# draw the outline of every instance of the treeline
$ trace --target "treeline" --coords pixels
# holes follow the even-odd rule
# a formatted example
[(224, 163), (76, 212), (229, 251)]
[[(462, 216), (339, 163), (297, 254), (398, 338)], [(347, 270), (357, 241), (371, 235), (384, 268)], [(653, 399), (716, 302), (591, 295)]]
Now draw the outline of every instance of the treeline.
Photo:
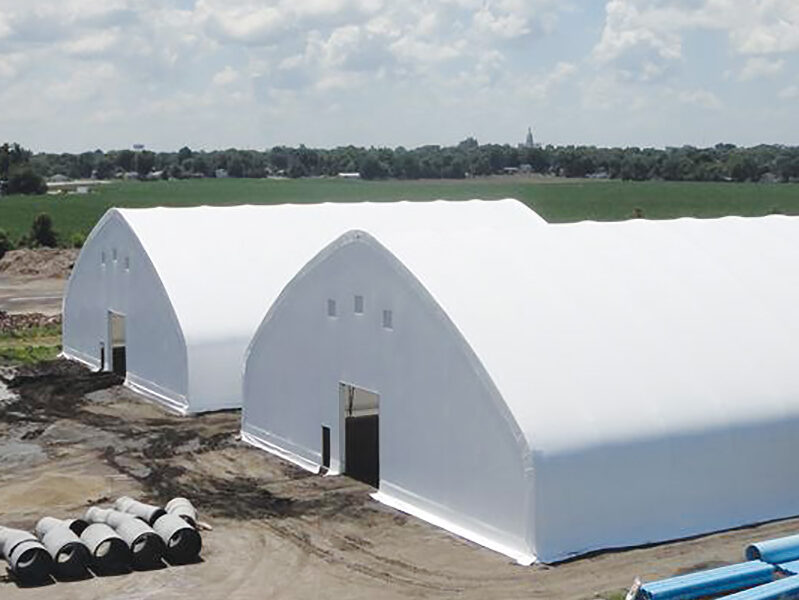
[(86, 237), (81, 234), (73, 234), (68, 240), (62, 239), (61, 235), (53, 229), (53, 220), (48, 213), (40, 213), (34, 219), (28, 233), (23, 234), (15, 243), (4, 229), (0, 228), (0, 259), (9, 251), (17, 248), (62, 247), (82, 247)]
[(116, 177), (139, 178), (245, 177), (258, 178), (273, 176), (299, 177), (326, 176), (358, 172), (363, 179), (461, 178), (516, 172), (545, 174), (572, 178), (587, 177), (628, 180), (792, 182), (799, 181), (799, 147), (764, 145), (746, 148), (728, 144), (719, 144), (710, 148), (683, 147), (662, 149), (646, 148), (601, 148), (590, 146), (517, 147), (497, 144), (480, 144), (472, 137), (454, 146), (423, 146), (415, 149), (395, 148), (366, 148), (351, 146), (323, 149), (278, 146), (264, 151), (232, 149), (206, 152), (183, 147), (178, 152), (160, 152), (124, 150), (104, 152), (100, 150), (78, 154), (30, 153), (14, 145), (11, 153), (25, 153), (25, 169), (18, 168), (16, 173), (32, 172), (42, 177), (61, 175), (74, 179), (88, 178), (111, 179)]
[(0, 195), (7, 194), (41, 194), (46, 192), (47, 188), (41, 173), (37, 173), (30, 163), (32, 156), (31, 152), (23, 148), (18, 144), (5, 144), (0, 145)]

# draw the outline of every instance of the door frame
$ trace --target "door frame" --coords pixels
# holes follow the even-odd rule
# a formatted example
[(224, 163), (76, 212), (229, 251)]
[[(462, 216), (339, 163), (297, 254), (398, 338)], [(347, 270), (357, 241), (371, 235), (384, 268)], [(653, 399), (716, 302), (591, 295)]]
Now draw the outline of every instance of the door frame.
[(123, 335), (125, 352), (126, 372), (128, 359), (127, 354), (127, 318), (126, 314), (116, 310), (107, 309), (107, 321), (105, 351), (105, 359), (106, 365), (101, 369), (105, 371), (113, 372), (114, 368), (113, 357), (114, 346), (113, 325), (113, 317), (121, 317), (123, 321)]
[[(338, 411), (339, 416), (338, 431), (338, 438), (339, 448), (338, 455), (339, 465), (338, 474), (346, 474), (347, 470), (346, 453), (346, 426), (348, 398), (347, 390), (361, 390), (377, 397), (378, 433), (378, 443), (377, 454), (378, 466), (380, 461), (381, 451), (383, 436), (381, 435), (382, 425), (380, 414), (381, 395), (378, 391), (340, 379), (338, 389), (339, 404)], [(378, 470), (378, 481), (377, 489), (379, 489), (381, 478)]]

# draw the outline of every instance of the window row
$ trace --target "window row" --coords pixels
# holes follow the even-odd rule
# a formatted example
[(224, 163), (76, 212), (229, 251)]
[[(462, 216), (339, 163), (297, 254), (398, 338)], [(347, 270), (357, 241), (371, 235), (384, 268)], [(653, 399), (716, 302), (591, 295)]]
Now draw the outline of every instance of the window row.
[[(107, 254), (104, 249), (101, 253), (101, 266), (105, 267), (107, 263)], [(118, 261), (118, 252), (116, 248), (114, 248), (111, 253), (113, 263), (116, 264)], [(124, 269), (129, 271), (130, 267), (130, 257), (126, 256), (124, 259)]]
[[(393, 312), (389, 309), (384, 309), (382, 312), (382, 326), (386, 329), (393, 329)], [(364, 299), (362, 295), (355, 295), (353, 303), (353, 312), (356, 314), (361, 315), (365, 313), (364, 304)], [(334, 318), (338, 316), (338, 311), (336, 299), (327, 299), (327, 313), (328, 317)]]

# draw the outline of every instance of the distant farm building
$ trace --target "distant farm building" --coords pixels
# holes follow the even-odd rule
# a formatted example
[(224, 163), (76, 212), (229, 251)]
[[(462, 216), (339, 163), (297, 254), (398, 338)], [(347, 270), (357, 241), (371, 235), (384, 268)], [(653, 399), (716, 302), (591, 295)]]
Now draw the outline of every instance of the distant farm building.
[(336, 175), (340, 178), (345, 179), (361, 179), (361, 174), (358, 172), (341, 172)]

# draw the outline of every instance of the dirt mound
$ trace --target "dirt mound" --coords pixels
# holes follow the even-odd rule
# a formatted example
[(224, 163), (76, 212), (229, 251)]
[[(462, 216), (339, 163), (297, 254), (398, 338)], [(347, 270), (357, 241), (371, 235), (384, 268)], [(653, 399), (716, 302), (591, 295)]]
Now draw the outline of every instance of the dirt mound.
[(20, 249), (7, 252), (0, 260), (0, 273), (11, 276), (26, 276), (48, 278), (67, 278), (70, 273), (79, 252), (78, 249), (44, 248), (36, 249)]
[(19, 332), (23, 333), (27, 330), (52, 326), (59, 326), (61, 323), (61, 315), (54, 315), (50, 316), (40, 313), (31, 313), (13, 314), (0, 310), (0, 334), (7, 334), (13, 332)]

